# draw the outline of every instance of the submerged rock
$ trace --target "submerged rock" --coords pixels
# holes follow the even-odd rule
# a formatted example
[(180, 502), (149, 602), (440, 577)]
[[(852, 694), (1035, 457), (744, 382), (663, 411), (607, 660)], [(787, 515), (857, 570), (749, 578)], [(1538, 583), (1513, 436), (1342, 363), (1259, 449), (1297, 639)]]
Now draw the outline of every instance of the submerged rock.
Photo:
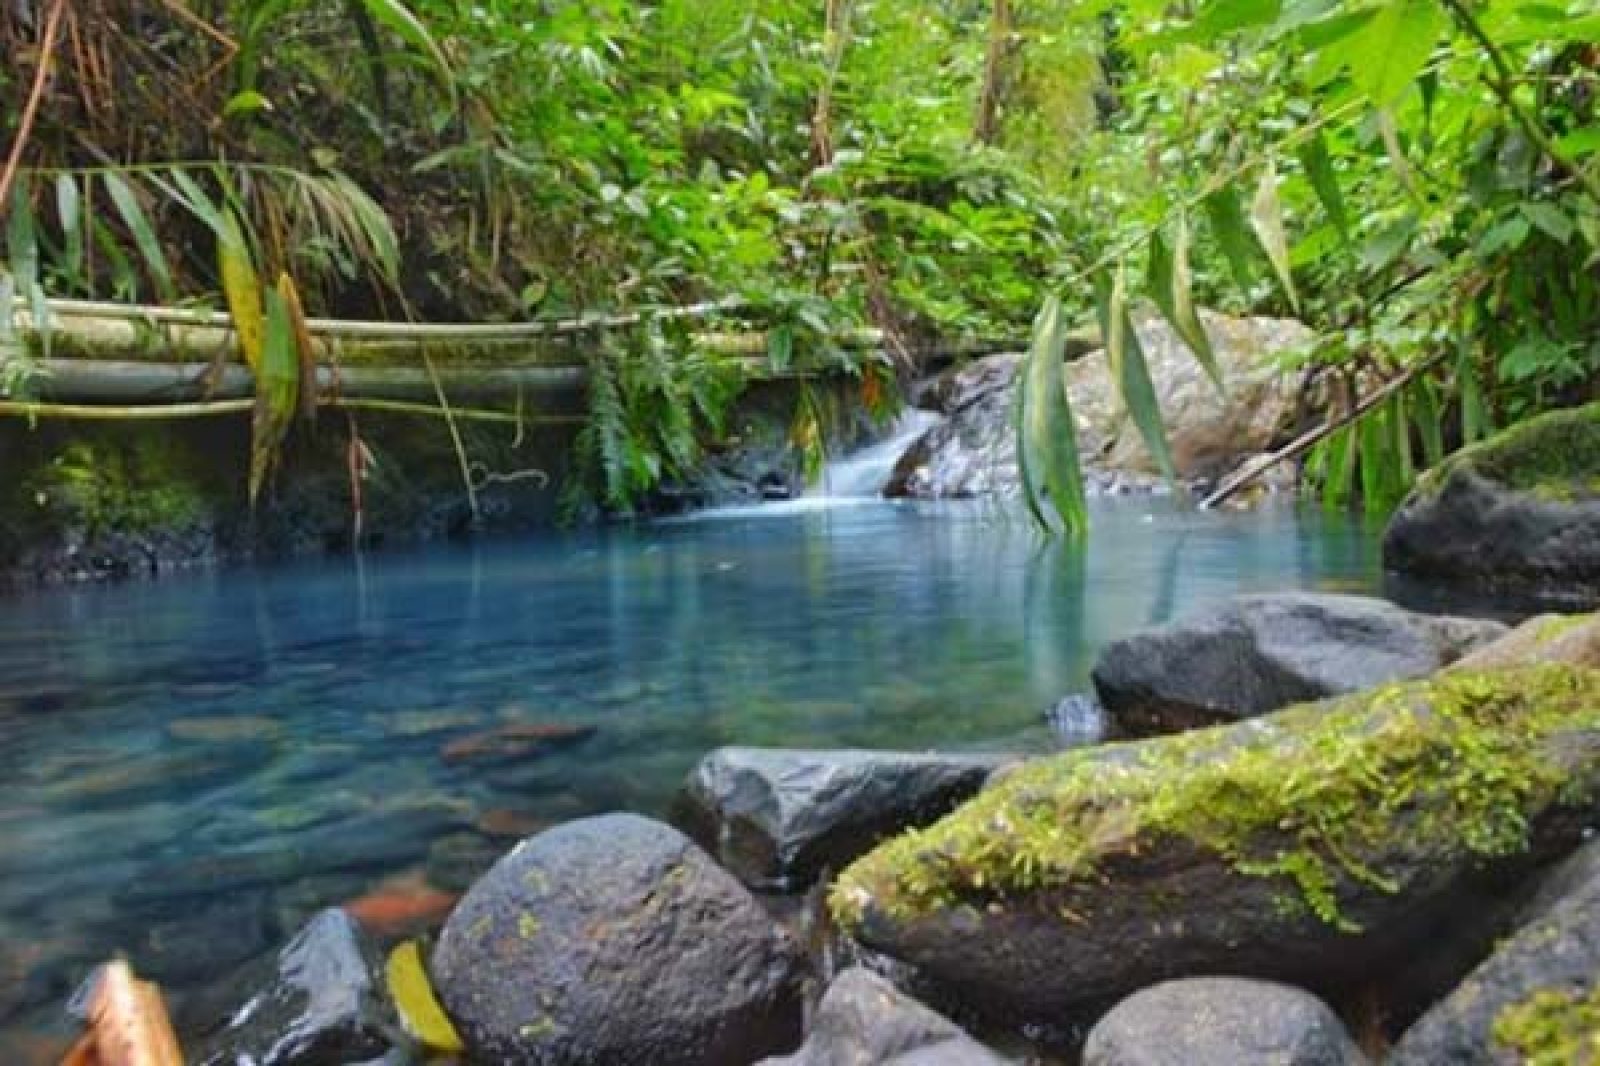
[(732, 1066), (793, 1047), (800, 1041), (799, 949), (740, 884), (677, 830), (632, 814), (584, 818), (528, 838), (471, 889), (447, 922), (431, 963), (437, 992), (475, 1057), (498, 1063)]
[(194, 1060), (202, 1066), (333, 1066), (383, 1054), (391, 1046), (387, 1034), (397, 1031), (395, 1019), (382, 994), (376, 953), (354, 921), (340, 909), (328, 909), (315, 916), (280, 953), (270, 971), (259, 978), (258, 990), (230, 1013), (223, 1028), (206, 1038)]
[(1004, 760), (1000, 757), (905, 753), (861, 750), (814, 750), (726, 747), (707, 755), (691, 773), (679, 803), (680, 822), (729, 869), (753, 887), (804, 887), (826, 868), (838, 869), (896, 831), (935, 820), (978, 791), (989, 774)]
[(1381, 600), (1347, 595), (1290, 593), (1235, 598), (1224, 605), (1113, 641), (1102, 650), (1093, 669), (1093, 681), (1103, 703), (1123, 732), (1133, 736), (1175, 731), (1260, 715), (1299, 702), (1357, 691), (1385, 682), (1428, 675), (1507, 631), (1501, 623), (1413, 613)]
[(441, 748), (441, 757), (446, 763), (512, 761), (539, 756), (572, 747), (591, 738), (597, 730), (596, 726), (561, 723), (515, 723), (488, 730), (471, 733), (451, 740)]
[(1083, 1066), (1333, 1066), (1362, 1066), (1368, 1060), (1353, 1043), (1339, 1018), (1320, 999), (1300, 989), (1266, 981), (1225, 977), (1206, 977), (1169, 981), (1135, 993), (1114, 1007), (1090, 1032), (1083, 1054)]
[(817, 1009), (804, 1045), (793, 1055), (765, 1060), (761, 1066), (1002, 1066), (1006, 1062), (942, 1016), (898, 991), (889, 981), (858, 965), (845, 971), (833, 980)]
[[(1207, 313), (1204, 320), (1228, 386), (1226, 397), (1218, 392), (1198, 362), (1162, 318), (1143, 318), (1136, 327), (1166, 421), (1170, 446), (1180, 478), (1210, 480), (1227, 472), (1248, 456), (1265, 451), (1292, 435), (1299, 419), (1297, 383), (1278, 366), (1281, 354), (1304, 345), (1312, 336), (1298, 321), (1263, 318), (1237, 319)], [(928, 389), (923, 401), (951, 416), (905, 453), (891, 480), (887, 495), (926, 498), (1014, 495), (1020, 490), (1012, 418), (1016, 375), (1023, 357), (1010, 353), (981, 359), (943, 376)], [(1095, 350), (1068, 364), (1066, 377), (1091, 491), (1113, 492), (1159, 486), (1158, 471), (1127, 417), (1104, 354)]]
[[(1430, 1010), (1405, 1033), (1389, 1061), (1396, 1066), (1432, 1066), (1436, 1063), (1522, 1061), (1559, 1063), (1591, 1061), (1600, 1050), (1600, 844), (1592, 842), (1554, 870), (1529, 909), (1521, 928), (1463, 981), (1457, 989)], [(1587, 1014), (1587, 1019), (1573, 1033), (1564, 1030)]]
[(1484, 442), (1465, 448), (1425, 474), (1392, 519), (1383, 539), (1385, 567), (1406, 573), (1561, 603), (1600, 604), (1600, 403), (1551, 413), (1521, 423)]
[(834, 886), (829, 905), (840, 925), (867, 946), (904, 960), (980, 1007), (1002, 1014), (1046, 1018), (1171, 977), (1224, 972), (1325, 987), (1361, 978), (1409, 950), (1444, 918), (1459, 887), (1476, 876), (1515, 871), (1573, 843), (1600, 812), (1600, 672), (1549, 664), (1497, 674), (1445, 675), (1297, 708), (1227, 727), (1067, 753), (1026, 764), (940, 822), (882, 846), (847, 869)]

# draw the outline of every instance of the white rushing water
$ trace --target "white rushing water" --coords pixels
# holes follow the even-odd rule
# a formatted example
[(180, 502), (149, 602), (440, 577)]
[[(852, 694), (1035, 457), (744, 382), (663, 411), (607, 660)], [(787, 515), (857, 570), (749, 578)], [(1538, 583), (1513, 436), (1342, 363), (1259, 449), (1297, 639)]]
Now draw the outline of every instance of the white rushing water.
[(943, 420), (937, 413), (908, 407), (897, 419), (884, 438), (857, 451), (827, 462), (820, 482), (811, 492), (810, 496), (828, 499), (880, 498), (900, 457), (927, 431)]

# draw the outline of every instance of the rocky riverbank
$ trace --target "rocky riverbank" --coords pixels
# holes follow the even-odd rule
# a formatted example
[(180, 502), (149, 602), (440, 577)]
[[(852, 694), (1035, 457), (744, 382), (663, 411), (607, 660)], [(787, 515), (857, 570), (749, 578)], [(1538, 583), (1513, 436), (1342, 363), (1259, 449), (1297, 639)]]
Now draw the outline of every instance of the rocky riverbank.
[(1093, 675), (1113, 729), (1145, 738), (1032, 757), (729, 748), (710, 753), (688, 778), (675, 826), (625, 813), (582, 819), (529, 835), (468, 889), (432, 943), (426, 970), (451, 1036), (416, 1022), (416, 989), (397, 982), (371, 932), (337, 909), (317, 917), (269, 967), (258, 964), (193, 1032), (204, 1063), (419, 1062), (459, 1038), (469, 1063), (752, 1064), (1081, 1062), (1088, 1064), (1416, 1063), (1448, 1061), (1567, 1062), (1594, 1039), (1600, 941), (1592, 936), (1600, 879), (1600, 755), (1600, 615), (1540, 616), (1519, 626), (1424, 616), (1358, 597), (1290, 594), (1242, 599), (1105, 647)]

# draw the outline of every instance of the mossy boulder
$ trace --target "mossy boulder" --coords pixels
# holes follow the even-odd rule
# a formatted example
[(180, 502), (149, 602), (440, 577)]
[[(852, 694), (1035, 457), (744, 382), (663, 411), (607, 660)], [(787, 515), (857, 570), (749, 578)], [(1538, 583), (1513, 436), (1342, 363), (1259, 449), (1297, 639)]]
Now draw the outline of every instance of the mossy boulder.
[(684, 836), (667, 825), (634, 815), (615, 814), (581, 819), (530, 837), (499, 861), (464, 897), (446, 924), (432, 958), (432, 975), (441, 1001), (463, 1036), (474, 1061), (502, 1064), (653, 1066), (742, 1066), (770, 1054), (791, 1050), (800, 1043), (800, 950), (745, 889)]
[(1600, 669), (1600, 614), (1565, 615), (1547, 614), (1529, 619), (1501, 637), (1466, 656), (1451, 666), (1452, 670), (1477, 671), (1545, 663), (1564, 663)]
[(868, 946), (902, 958), (968, 1001), (1001, 1014), (1048, 1018), (1173, 977), (1222, 972), (1334, 988), (1411, 949), (1450, 913), (1450, 901), (1477, 877), (1504, 873), (1571, 846), (1596, 816), (1600, 792), (1600, 672), (1564, 665), (1545, 665), (1493, 674), (1450, 674), (1294, 708), (1241, 724), (1064, 754), (1025, 765), (940, 822), (883, 845), (848, 868), (833, 887), (829, 905), (840, 925)]
[(1538, 416), (1461, 451), (1426, 473), (1392, 519), (1382, 544), (1385, 564), (1391, 570), (1560, 603), (1600, 603), (1600, 403)]
[(1530, 1063), (1542, 1066), (1600, 1062), (1600, 843), (1589, 844), (1555, 870), (1529, 907), (1520, 929), (1496, 950), (1453, 991), (1410, 1028), (1397, 1045), (1391, 1060), (1392, 1066), (1430, 1066), (1437, 1063), (1472, 1062)]

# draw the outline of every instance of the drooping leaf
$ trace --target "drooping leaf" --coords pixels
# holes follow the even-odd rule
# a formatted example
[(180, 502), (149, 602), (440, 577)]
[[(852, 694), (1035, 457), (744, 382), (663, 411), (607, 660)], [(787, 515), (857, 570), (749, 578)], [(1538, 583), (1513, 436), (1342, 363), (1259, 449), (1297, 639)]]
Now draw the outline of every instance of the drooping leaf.
[(1348, 218), (1341, 193), (1324, 137), (1319, 129), (1314, 135), (1302, 143), (1298, 151), (1298, 159), (1330, 220), (1346, 244), (1350, 238)]
[(1350, 65), (1352, 80), (1378, 108), (1388, 107), (1415, 82), (1429, 59), (1448, 20), (1444, 5), (1436, 0), (1384, 0), (1371, 21), (1352, 41), (1354, 57)]
[(1203, 205), (1213, 236), (1228, 262), (1235, 283), (1244, 294), (1248, 294), (1254, 282), (1254, 274), (1251, 264), (1253, 254), (1244, 214), (1235, 188), (1230, 183), (1213, 191), (1204, 198)]
[(156, 233), (132, 189), (116, 171), (105, 171), (102, 181), (118, 214), (126, 226), (150, 273), (159, 295), (166, 300), (175, 302), (176, 292), (170, 269)]
[(1252, 203), (1250, 221), (1260, 243), (1275, 271), (1292, 306), (1298, 311), (1299, 300), (1292, 277), (1289, 252), (1281, 204), (1278, 193), (1276, 167), (1269, 161), (1258, 184)]
[(1195, 356), (1220, 392), (1225, 393), (1225, 383), (1211, 343), (1193, 302), (1189, 227), (1186, 213), (1179, 211), (1176, 223), (1175, 247), (1169, 249), (1159, 228), (1151, 234), (1146, 283), (1149, 295), (1175, 332)]
[(1095, 279), (1097, 313), (1108, 360), (1125, 408), (1158, 469), (1170, 484), (1176, 484), (1176, 472), (1159, 403), (1144, 354), (1127, 308), (1125, 279), (1120, 268), (1113, 281), (1102, 274)]
[(1416, 469), (1411, 437), (1411, 422), (1407, 415), (1406, 394), (1403, 389), (1394, 393), (1388, 401), (1388, 423), (1393, 435), (1393, 445), (1398, 475), (1398, 483), (1396, 487), (1396, 500), (1410, 486), (1416, 475)]
[(465, 1051), (464, 1043), (438, 1001), (422, 962), (419, 945), (414, 939), (401, 944), (389, 954), (384, 973), (402, 1025), (410, 1036), (431, 1052), (454, 1055)]
[[(1067, 329), (1061, 314), (1060, 299), (1053, 294), (1047, 296), (1036, 318), (1026, 368), (1018, 459), (1036, 497), (1046, 495), (1067, 536), (1080, 539), (1087, 531), (1087, 508), (1076, 439), (1076, 428), (1065, 387), (1063, 367)], [(1045, 531), (1054, 532), (1053, 526), (1046, 522)], [(1042, 517), (1043, 509), (1036, 505), (1035, 512)]]
[[(24, 181), (14, 183), (12, 194), (12, 208), (7, 226), (7, 253), (17, 290), (28, 300), (34, 333), (38, 340), (43, 357), (50, 358), (54, 324), (39, 274), (39, 253), (36, 224), (28, 190)], [(14, 314), (9, 301), (0, 311), (9, 319)]]
[(275, 287), (264, 291), (265, 314), (260, 364), (255, 369), (256, 395), (252, 423), (249, 498), (252, 508), (256, 503), (269, 475), (276, 466), (282, 444), (294, 416), (298, 395), (299, 364), (292, 325), (286, 304)]
[(70, 174), (59, 174), (55, 184), (57, 215), (63, 238), (61, 261), (62, 270), (72, 281), (77, 282), (82, 279), (85, 243), (82, 222), (82, 205), (77, 180)]
[(398, 0), (360, 0), (374, 20), (392, 31), (403, 40), (429, 57), (436, 69), (437, 74), (450, 93), (453, 101), (455, 93), (455, 79), (450, 63), (425, 26), (409, 8)]
[(217, 250), (220, 277), (224, 294), (245, 361), (253, 372), (260, 373), (263, 360), (264, 330), (261, 291), (262, 286), (242, 230), (231, 207), (223, 216), (223, 231), (218, 235)]
[(1322, 488), (1322, 503), (1327, 510), (1342, 510), (1348, 506), (1353, 488), (1356, 462), (1355, 435), (1353, 426), (1346, 426), (1330, 434), (1324, 442), (1323, 468), (1325, 476)]
[(1394, 175), (1412, 199), (1420, 204), (1425, 203), (1425, 198), (1400, 139), (1393, 112), (1387, 108), (1380, 108), (1376, 115), (1377, 127)]
[(290, 275), (284, 273), (278, 278), (277, 291), (283, 301), (290, 325), (298, 366), (297, 374), (298, 380), (297, 414), (309, 423), (315, 423), (317, 408), (317, 383), (316, 350), (297, 287)]
[(1461, 407), (1460, 415), (1462, 440), (1464, 444), (1473, 443), (1489, 435), (1492, 431), (1492, 425), (1484, 399), (1482, 384), (1470, 352), (1463, 351), (1457, 363), (1457, 386)]
[(1444, 457), (1442, 415), (1438, 400), (1430, 383), (1425, 379), (1419, 378), (1410, 389), (1412, 397), (1410, 408), (1422, 446), (1424, 463), (1429, 467), (1437, 465)]

